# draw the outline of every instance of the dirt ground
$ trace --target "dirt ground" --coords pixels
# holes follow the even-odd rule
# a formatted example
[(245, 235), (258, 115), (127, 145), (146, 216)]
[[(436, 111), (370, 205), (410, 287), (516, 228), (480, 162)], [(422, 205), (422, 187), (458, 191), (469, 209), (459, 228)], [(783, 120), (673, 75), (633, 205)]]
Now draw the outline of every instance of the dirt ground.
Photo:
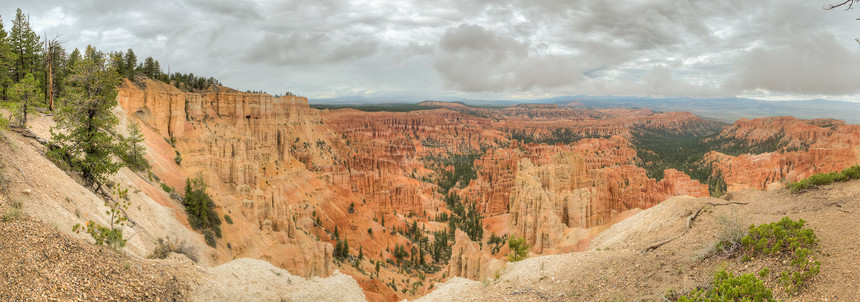
[[(814, 256), (821, 262), (821, 272), (797, 295), (787, 295), (779, 284), (775, 272), (762, 280), (774, 290), (775, 298), (785, 301), (860, 301), (860, 244), (857, 240), (860, 222), (860, 180), (826, 186), (803, 194), (791, 194), (786, 190), (733, 192), (730, 199), (675, 197), (617, 224), (595, 238), (587, 252), (531, 258), (508, 266), (497, 279), (480, 282), (457, 278), (436, 286), (439, 288), (418, 301), (664, 301), (664, 296), (673, 291), (683, 293), (697, 287), (709, 285), (715, 271), (724, 269), (738, 273), (753, 273), (766, 266), (772, 271), (786, 265), (781, 260), (764, 257), (741, 263), (739, 257), (729, 258), (709, 254), (725, 229), (723, 221), (735, 222), (745, 230), (748, 225), (775, 222), (786, 216), (807, 221), (806, 226), (812, 228), (820, 241)], [(644, 251), (648, 246), (675, 238), (651, 251)], [(687, 229), (688, 218), (700, 209), (699, 213)]]

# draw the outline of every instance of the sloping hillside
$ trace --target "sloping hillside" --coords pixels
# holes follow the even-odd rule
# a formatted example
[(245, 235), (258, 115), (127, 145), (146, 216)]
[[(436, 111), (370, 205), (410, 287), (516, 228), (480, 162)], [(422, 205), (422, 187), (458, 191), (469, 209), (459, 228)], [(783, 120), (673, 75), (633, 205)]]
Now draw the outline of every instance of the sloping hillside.
[[(775, 297), (782, 300), (815, 301), (844, 301), (860, 297), (860, 273), (856, 264), (859, 260), (860, 241), (849, 239), (860, 230), (860, 180), (822, 187), (818, 190), (794, 196), (786, 190), (733, 192), (730, 199), (675, 197), (637, 214), (609, 228), (594, 239), (586, 252), (532, 258), (509, 265), (494, 278), (481, 282), (455, 278), (443, 284), (418, 301), (636, 301), (642, 299), (649, 301), (662, 301), (664, 296), (672, 292), (682, 293), (701, 286), (707, 286), (716, 270), (724, 269), (738, 273), (755, 273), (764, 267), (772, 268), (781, 265), (765, 258), (742, 263), (740, 257), (728, 258), (710, 254), (725, 229), (726, 222), (737, 222), (744, 230), (746, 225), (774, 222), (787, 216), (793, 219), (804, 219), (820, 240), (815, 256), (821, 263), (821, 272), (796, 296), (788, 296), (778, 284), (776, 276), (764, 277), (765, 285), (774, 288)], [(666, 241), (659, 247), (648, 249)]]
[[(354, 279), (335, 271), (331, 277), (308, 279), (293, 275), (264, 261), (248, 259), (237, 259), (212, 268), (217, 255), (203, 243), (201, 235), (189, 229), (181, 205), (137, 173), (124, 168), (111, 179), (129, 189), (130, 205), (127, 210), (130, 223), (122, 230), (129, 243), (119, 252), (104, 246), (94, 245), (92, 237), (84, 232), (73, 232), (73, 226), (90, 220), (103, 224), (109, 221), (104, 201), (65, 173), (44, 157), (44, 147), (30, 134), (23, 136), (14, 131), (0, 131), (0, 255), (0, 300), (121, 300), (206, 301), (219, 300), (244, 301), (364, 300), (364, 294)], [(197, 263), (183, 255), (172, 253), (164, 260), (147, 259), (158, 244), (158, 238), (184, 244), (185, 253), (196, 257)], [(44, 136), (51, 123), (49, 117), (39, 116), (30, 125), (36, 136)]]

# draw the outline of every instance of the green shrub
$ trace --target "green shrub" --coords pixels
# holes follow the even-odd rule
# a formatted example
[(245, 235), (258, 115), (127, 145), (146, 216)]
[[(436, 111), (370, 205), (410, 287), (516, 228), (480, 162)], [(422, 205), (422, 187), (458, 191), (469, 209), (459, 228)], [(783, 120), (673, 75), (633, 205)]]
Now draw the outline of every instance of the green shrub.
[(752, 274), (745, 274), (736, 276), (730, 272), (723, 270), (716, 273), (709, 289), (697, 289), (686, 295), (679, 298), (678, 301), (775, 301), (772, 291), (764, 285), (763, 281), (757, 278)]
[(856, 165), (845, 169), (841, 172), (836, 172), (815, 174), (805, 179), (793, 183), (789, 183), (787, 187), (789, 188), (792, 193), (799, 193), (823, 185), (855, 179), (860, 179), (860, 165)]
[(754, 256), (758, 254), (773, 255), (784, 253), (791, 253), (796, 249), (800, 247), (807, 248), (815, 246), (817, 239), (812, 229), (804, 228), (805, 222), (803, 219), (794, 221), (785, 216), (781, 221), (757, 226), (751, 224), (747, 235), (741, 240), (745, 253)]
[(171, 187), (164, 183), (160, 183), (160, 185), (164, 192), (169, 193), (175, 192), (175, 190)]
[(72, 227), (72, 231), (77, 232), (82, 230), (89, 234), (94, 238), (97, 245), (106, 245), (117, 251), (121, 250), (126, 245), (127, 241), (123, 236), (123, 228), (127, 219), (124, 213), (124, 209), (126, 209), (130, 203), (127, 194), (128, 190), (117, 186), (115, 190), (115, 194), (117, 198), (117, 203), (107, 202), (105, 204), (108, 208), (106, 214), (110, 216), (110, 226), (105, 226), (90, 220), (83, 226), (76, 224)]
[(508, 255), (508, 262), (514, 262), (523, 260), (527, 258), (530, 246), (526, 242), (525, 238), (519, 236), (511, 235), (508, 244), (510, 251)]
[(122, 248), (126, 245), (127, 240), (123, 238), (123, 231), (119, 228), (109, 228), (91, 220), (86, 223), (85, 227), (83, 227), (79, 224), (74, 225), (72, 229), (75, 232), (82, 230), (91, 235), (95, 240), (97, 245), (106, 245), (118, 250)]
[(224, 217), (224, 219), (227, 223), (232, 225), (233, 223), (233, 221), (231, 217), (227, 214), (225, 214)]
[(179, 151), (175, 151), (176, 156), (175, 156), (174, 160), (177, 165), (181, 165), (182, 160), (181, 153), (180, 155)]
[(847, 168), (841, 172), (842, 174), (850, 180), (853, 179), (860, 179), (860, 165), (857, 165)]
[(801, 219), (794, 221), (785, 216), (781, 221), (757, 226), (750, 225), (748, 235), (741, 240), (743, 247), (745, 261), (756, 255), (785, 256), (790, 258), (792, 270), (780, 272), (780, 281), (789, 293), (797, 292), (802, 288), (805, 282), (820, 272), (820, 263), (811, 256), (811, 249), (816, 247), (818, 241), (812, 229), (804, 228), (805, 221)]
[(203, 233), (206, 244), (213, 248), (216, 248), (216, 240), (214, 234), (211, 230), (204, 230)]

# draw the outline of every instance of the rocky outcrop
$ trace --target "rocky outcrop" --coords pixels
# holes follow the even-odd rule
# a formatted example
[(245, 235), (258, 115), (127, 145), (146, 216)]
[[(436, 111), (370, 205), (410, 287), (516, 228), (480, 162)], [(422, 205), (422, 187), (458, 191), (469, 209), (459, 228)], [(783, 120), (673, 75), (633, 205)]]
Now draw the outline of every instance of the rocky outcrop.
[(486, 251), (481, 249), (479, 243), (470, 240), (467, 234), (462, 231), (458, 230), (455, 235), (455, 242), (452, 248), (452, 255), (449, 264), (448, 271), (450, 276), (457, 276), (475, 280), (483, 280), (504, 269), (506, 262), (495, 258)]

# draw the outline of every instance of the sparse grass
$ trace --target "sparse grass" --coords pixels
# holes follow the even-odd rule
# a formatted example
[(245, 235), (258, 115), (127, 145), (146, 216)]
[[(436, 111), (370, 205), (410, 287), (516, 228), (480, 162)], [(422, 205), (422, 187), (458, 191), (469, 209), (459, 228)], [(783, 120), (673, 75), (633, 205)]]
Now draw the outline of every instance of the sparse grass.
[(159, 238), (156, 243), (156, 246), (148, 257), (151, 259), (165, 259), (171, 252), (185, 255), (194, 262), (198, 262), (199, 258), (196, 251), (193, 246), (184, 241), (180, 241), (177, 239), (170, 240), (169, 238)]
[(860, 179), (860, 165), (855, 165), (840, 172), (836, 172), (815, 174), (805, 179), (792, 183), (787, 186), (792, 193), (799, 193), (818, 187), (818, 186), (830, 184), (836, 182), (841, 182), (856, 179)]
[(719, 216), (718, 221), (721, 227), (721, 231), (718, 236), (718, 241), (711, 254), (721, 253), (725, 256), (733, 254), (741, 245), (741, 240), (748, 234), (741, 221), (737, 216), (736, 211), (733, 210), (731, 216)]
[(10, 200), (2, 216), (2, 221), (7, 222), (19, 219), (23, 214), (22, 206), (23, 202), (19, 200)]

